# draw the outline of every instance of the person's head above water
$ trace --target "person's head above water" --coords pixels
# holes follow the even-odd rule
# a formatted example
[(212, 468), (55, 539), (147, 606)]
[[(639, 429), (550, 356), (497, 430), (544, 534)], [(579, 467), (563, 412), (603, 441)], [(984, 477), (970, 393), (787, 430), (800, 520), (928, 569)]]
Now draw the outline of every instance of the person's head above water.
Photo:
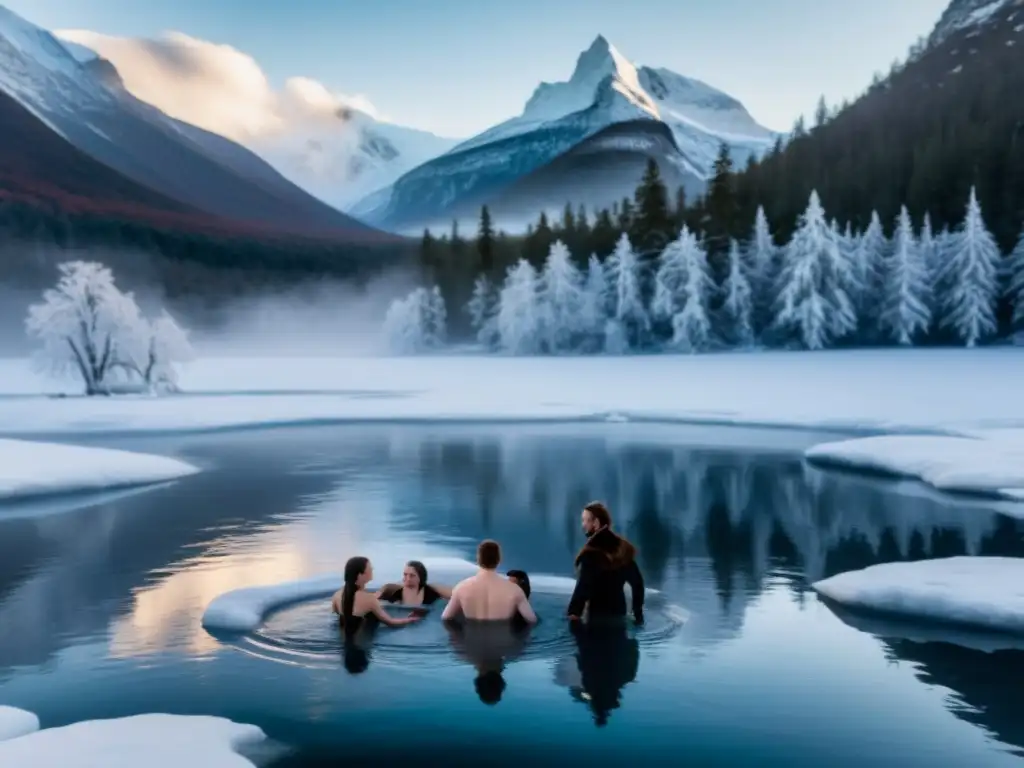
[(529, 577), (525, 571), (516, 569), (512, 569), (507, 572), (508, 579), (519, 585), (528, 599), (531, 593), (531, 587)]
[(351, 557), (346, 563), (344, 570), (344, 583), (341, 604), (341, 619), (346, 622), (346, 627), (351, 623), (347, 621), (353, 615), (353, 611), (356, 592), (364, 587), (373, 577), (372, 564), (368, 558), (361, 556)]
[(372, 564), (368, 558), (361, 556), (356, 556), (349, 559), (346, 563), (344, 571), (344, 581), (346, 585), (351, 584), (361, 588), (372, 579), (373, 575)]
[(581, 520), (583, 532), (589, 537), (593, 535), (603, 528), (610, 528), (612, 523), (611, 514), (604, 503), (598, 501), (594, 501), (587, 504), (583, 509), (581, 516)]
[(483, 541), (478, 545), (477, 554), (477, 563), (482, 569), (493, 570), (497, 568), (501, 560), (501, 551), (500, 546), (496, 541), (488, 539)]
[(419, 561), (411, 560), (406, 563), (403, 573), (402, 581), (403, 587), (419, 591), (423, 590), (427, 583), (428, 575), (427, 569), (423, 563)]

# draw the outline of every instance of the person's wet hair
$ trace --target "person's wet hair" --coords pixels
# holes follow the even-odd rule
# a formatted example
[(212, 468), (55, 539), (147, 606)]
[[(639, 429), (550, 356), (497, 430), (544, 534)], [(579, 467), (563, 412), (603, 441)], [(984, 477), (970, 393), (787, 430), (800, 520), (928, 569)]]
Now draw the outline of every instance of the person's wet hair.
[(583, 509), (590, 513), (601, 527), (610, 527), (612, 523), (611, 514), (605, 504), (599, 501), (594, 501), (587, 504)]
[(482, 568), (489, 569), (495, 569), (500, 564), (501, 558), (501, 551), (500, 546), (496, 541), (488, 539), (481, 542), (478, 547), (477, 552), (477, 562)]
[(492, 706), (496, 704), (501, 700), (506, 684), (500, 671), (492, 670), (479, 674), (475, 679), (474, 684), (476, 692), (481, 702), (487, 705)]
[(352, 619), (355, 596), (358, 589), (357, 584), (358, 578), (365, 572), (369, 562), (368, 558), (361, 556), (357, 556), (349, 559), (346, 563), (344, 570), (344, 583), (341, 602), (341, 612), (340, 617), (347, 634), (354, 630)]
[(507, 574), (509, 577), (514, 578), (525, 594), (528, 599), (531, 594), (531, 587), (528, 574), (522, 570), (514, 569), (508, 571)]
[(406, 566), (415, 570), (419, 579), (419, 587), (422, 591), (426, 587), (428, 578), (428, 572), (426, 567), (421, 561), (411, 560), (406, 563)]

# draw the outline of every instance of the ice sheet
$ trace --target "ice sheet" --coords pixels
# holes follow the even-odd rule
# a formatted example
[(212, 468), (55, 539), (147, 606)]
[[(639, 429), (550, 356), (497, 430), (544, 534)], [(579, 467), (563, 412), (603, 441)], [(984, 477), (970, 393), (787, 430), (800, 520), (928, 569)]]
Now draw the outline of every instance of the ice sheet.
[(846, 607), (879, 612), (914, 619), (945, 623), (1014, 634), (1024, 634), (1024, 559), (997, 557), (961, 557), (957, 557), (908, 562), (887, 563), (844, 573), (816, 582), (812, 586), (818, 593)]

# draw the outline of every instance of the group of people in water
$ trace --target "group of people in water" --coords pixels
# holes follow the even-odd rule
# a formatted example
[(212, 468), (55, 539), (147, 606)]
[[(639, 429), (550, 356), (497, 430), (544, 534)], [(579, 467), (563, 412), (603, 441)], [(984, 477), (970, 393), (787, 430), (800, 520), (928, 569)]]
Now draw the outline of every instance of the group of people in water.
[[(345, 668), (354, 673), (367, 669), (370, 655), (356, 640), (361, 628), (381, 625), (399, 627), (419, 621), (428, 613), (425, 607), (447, 600), (441, 616), (456, 651), (478, 669), (474, 684), (479, 699), (486, 704), (497, 704), (506, 686), (502, 673), (506, 661), (524, 652), (530, 628), (539, 620), (529, 600), (532, 592), (529, 575), (523, 570), (508, 570), (504, 578), (496, 571), (503, 557), (499, 543), (486, 539), (477, 546), (477, 573), (451, 587), (429, 582), (426, 565), (418, 561), (407, 562), (400, 583), (389, 583), (370, 593), (365, 586), (374, 579), (373, 564), (365, 557), (352, 557), (346, 562), (343, 587), (333, 596), (332, 606), (342, 626), (345, 643)], [(635, 624), (644, 623), (644, 581), (637, 562), (635, 546), (612, 530), (612, 519), (606, 505), (594, 501), (583, 508), (580, 521), (587, 541), (575, 557), (576, 584), (565, 610), (577, 648), (575, 664), (579, 682), (567, 684), (573, 697), (589, 706), (599, 727), (605, 724), (611, 711), (618, 707), (621, 688), (636, 677), (639, 654), (638, 642), (627, 634), (624, 619), (630, 608)], [(396, 617), (387, 611), (387, 604), (412, 608), (408, 616)], [(627, 606), (624, 585), (630, 584), (633, 605)]]
[[(352, 557), (346, 562), (343, 587), (333, 597), (332, 606), (349, 637), (370, 617), (387, 626), (397, 627), (420, 621), (426, 612), (414, 611), (402, 618), (391, 616), (384, 607), (385, 602), (407, 606), (429, 606), (441, 600), (448, 600), (441, 620), (497, 621), (531, 625), (539, 620), (530, 603), (531, 588), (528, 574), (521, 570), (510, 570), (505, 578), (496, 573), (502, 558), (500, 544), (486, 539), (477, 548), (478, 572), (452, 587), (429, 583), (426, 567), (419, 560), (406, 563), (401, 584), (388, 583), (373, 594), (364, 588), (375, 577), (372, 564), (367, 557)], [(643, 623), (644, 581), (636, 559), (636, 549), (627, 539), (613, 532), (610, 512), (602, 502), (592, 502), (583, 508), (580, 521), (587, 541), (575, 558), (576, 584), (566, 610), (567, 618), (573, 622), (623, 618), (627, 612), (624, 585), (629, 584), (632, 595), (632, 615), (637, 624)]]

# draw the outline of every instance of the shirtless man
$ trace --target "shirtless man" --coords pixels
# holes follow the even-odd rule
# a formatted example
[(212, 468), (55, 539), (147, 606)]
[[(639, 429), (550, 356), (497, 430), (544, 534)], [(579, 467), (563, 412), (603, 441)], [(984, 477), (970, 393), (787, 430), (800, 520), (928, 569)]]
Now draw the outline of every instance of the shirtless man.
[(523, 589), (516, 583), (498, 575), (496, 571), (501, 559), (500, 545), (492, 540), (485, 540), (478, 545), (477, 560), (480, 569), (476, 575), (466, 578), (454, 587), (451, 598), (442, 615), (443, 620), (455, 619), (460, 613), (466, 618), (472, 620), (511, 620), (518, 614), (528, 624), (536, 624), (537, 618)]

